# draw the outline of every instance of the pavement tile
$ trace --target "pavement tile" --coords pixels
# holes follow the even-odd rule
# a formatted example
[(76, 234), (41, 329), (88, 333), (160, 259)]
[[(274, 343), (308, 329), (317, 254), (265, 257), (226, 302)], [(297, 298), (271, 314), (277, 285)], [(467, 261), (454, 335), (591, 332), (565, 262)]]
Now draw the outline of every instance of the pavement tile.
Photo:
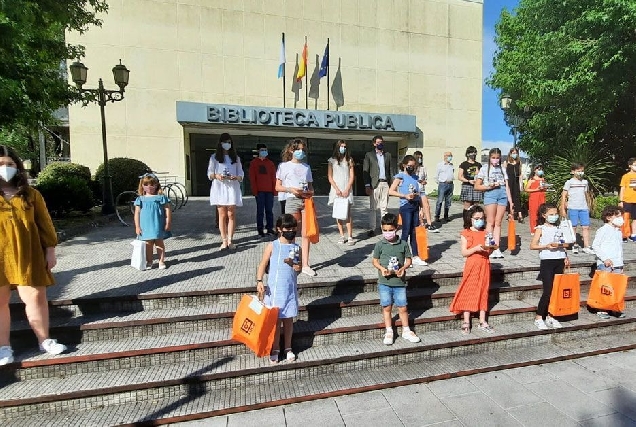
[(255, 411), (250, 411), (228, 415), (227, 420), (227, 427), (235, 427), (256, 426), (260, 425), (265, 426), (285, 426), (285, 417), (283, 408), (279, 407), (275, 407), (273, 408), (267, 408)]
[(614, 387), (609, 389), (597, 391), (589, 394), (591, 397), (613, 408), (619, 413), (628, 417), (634, 420), (634, 425), (636, 425), (636, 392), (622, 387)]
[(584, 392), (589, 392), (611, 388), (613, 385), (613, 381), (605, 375), (601, 373), (597, 373), (582, 366), (572, 361), (564, 361), (544, 365), (545, 369), (557, 376), (560, 381), (567, 383), (575, 387)]
[(602, 416), (595, 418), (586, 420), (580, 423), (580, 427), (609, 427), (607, 426), (616, 427), (632, 427), (636, 426), (636, 420), (627, 417), (623, 415), (618, 413)]
[(342, 414), (342, 419), (344, 420), (344, 424), (348, 427), (368, 427), (374, 425), (393, 426), (397, 426), (401, 425), (400, 420), (392, 408), (388, 407), (388, 408), (377, 409), (354, 413)]
[(525, 427), (543, 427), (548, 426), (571, 427), (577, 427), (579, 423), (554, 407), (550, 404), (546, 402), (539, 402), (508, 409), (507, 412)]
[(545, 368), (546, 365), (534, 365), (525, 367), (509, 369), (505, 372), (509, 377), (522, 384), (528, 384), (556, 379), (556, 376)]
[(442, 401), (458, 418), (464, 424), (470, 426), (521, 426), (521, 424), (491, 399), (482, 392), (445, 397)]
[(448, 397), (456, 396), (479, 392), (479, 389), (472, 383), (471, 383), (467, 377), (461, 377), (440, 381), (436, 381), (428, 383), (427, 386), (439, 399), (444, 399)]
[(513, 407), (535, 403), (543, 401), (542, 398), (528, 391), (528, 389), (513, 380), (507, 375), (506, 371), (500, 371), (474, 375), (467, 378), (470, 382), (499, 405), (505, 409), (513, 408)]
[(339, 412), (343, 417), (364, 412), (381, 410), (383, 411), (391, 408), (387, 400), (381, 391), (374, 391), (372, 392), (355, 394), (335, 397), (335, 399)]
[(418, 426), (438, 423), (455, 420), (456, 418), (437, 397), (430, 390), (425, 384), (414, 385), (387, 389), (382, 392), (404, 426)]

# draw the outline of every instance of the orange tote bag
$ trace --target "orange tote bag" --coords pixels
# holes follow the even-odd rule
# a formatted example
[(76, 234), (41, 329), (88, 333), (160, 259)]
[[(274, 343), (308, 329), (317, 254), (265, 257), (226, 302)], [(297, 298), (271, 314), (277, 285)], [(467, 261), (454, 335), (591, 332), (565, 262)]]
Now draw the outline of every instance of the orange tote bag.
[(555, 274), (554, 281), (548, 311), (552, 316), (565, 316), (578, 313), (580, 305), (580, 278), (578, 273), (570, 273), (568, 268), (565, 274)]
[(275, 338), (276, 327), (278, 320), (279, 307), (267, 307), (255, 296), (243, 295), (234, 316), (232, 328), (232, 339), (244, 344), (254, 352), (256, 356), (261, 357), (269, 355)]
[(516, 229), (515, 220), (513, 219), (509, 219), (508, 224), (508, 250), (513, 252), (516, 248)]
[(606, 311), (613, 311), (622, 312), (625, 306), (624, 301), (628, 279), (627, 275), (597, 270), (591, 283), (587, 303), (589, 307)]
[(622, 238), (624, 239), (628, 238), (631, 234), (631, 225), (630, 214), (627, 212), (623, 212), (623, 217), (624, 223), (622, 227)]
[(427, 236), (427, 232), (426, 228), (423, 225), (415, 227), (416, 244), (418, 251), (418, 256), (423, 260), (427, 260), (429, 256)]
[(310, 242), (314, 244), (319, 242), (319, 230), (314, 200), (310, 196), (310, 198), (305, 199), (305, 211), (306, 231), (306, 235)]

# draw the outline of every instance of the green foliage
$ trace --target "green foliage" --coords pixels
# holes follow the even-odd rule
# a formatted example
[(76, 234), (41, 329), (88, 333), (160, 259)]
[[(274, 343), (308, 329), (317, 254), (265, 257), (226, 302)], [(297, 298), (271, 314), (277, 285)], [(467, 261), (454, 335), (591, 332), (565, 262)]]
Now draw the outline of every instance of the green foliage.
[[(113, 197), (116, 198), (118, 194), (124, 191), (137, 190), (139, 183), (139, 176), (153, 171), (146, 164), (138, 160), (129, 158), (113, 158), (108, 161), (110, 174), (112, 178), (112, 183)], [(95, 175), (95, 180), (102, 183), (104, 172), (104, 166), (102, 163), (98, 168)]]
[(38, 184), (50, 180), (57, 180), (66, 177), (76, 177), (82, 179), (88, 183), (91, 181), (91, 173), (89, 168), (79, 164), (68, 162), (53, 162), (46, 166), (40, 173), (37, 178)]
[(609, 195), (605, 196), (597, 196), (595, 199), (594, 209), (591, 212), (591, 217), (599, 219), (601, 218), (601, 214), (603, 210), (606, 206), (618, 206), (619, 201), (618, 196), (614, 195)]
[(62, 175), (54, 179), (46, 179), (42, 181), (38, 180), (37, 188), (41, 193), (45, 200), (49, 211), (51, 215), (58, 218), (66, 215), (72, 211), (88, 212), (94, 205), (93, 195), (86, 180), (77, 176), (66, 175)]
[(65, 43), (65, 31), (85, 32), (92, 25), (101, 26), (101, 20), (96, 17), (97, 13), (107, 12), (108, 6), (106, 0), (1, 0), (0, 5), (0, 93), (0, 129), (14, 130), (15, 125), (24, 125), (31, 129), (36, 128), (38, 122), (50, 123), (55, 110), (77, 98), (77, 93), (68, 83), (60, 68), (65, 59), (81, 57), (83, 53), (83, 47)]
[(633, 33), (636, 20), (636, 1), (581, 0), (577, 1), (521, 0), (513, 13), (504, 10), (496, 27), (496, 43), (498, 48), (493, 61), (495, 71), (487, 81), (490, 86), (510, 95), (514, 101), (509, 121), (516, 115), (525, 119), (518, 128), (520, 132), (520, 147), (535, 159), (545, 162), (567, 150), (585, 148), (604, 153), (622, 170), (628, 157), (634, 155), (636, 128), (636, 79), (633, 74), (636, 67), (636, 38)]

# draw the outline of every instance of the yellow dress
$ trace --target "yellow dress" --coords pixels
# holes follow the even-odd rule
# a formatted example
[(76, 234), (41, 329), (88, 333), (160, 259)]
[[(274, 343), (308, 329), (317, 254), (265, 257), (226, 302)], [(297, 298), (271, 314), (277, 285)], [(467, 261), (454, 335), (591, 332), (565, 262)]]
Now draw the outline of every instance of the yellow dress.
[(8, 200), (0, 195), (0, 286), (11, 285), (49, 286), (54, 284), (53, 276), (46, 266), (45, 248), (57, 246), (57, 235), (43, 198), (37, 190), (29, 187), (27, 197), (29, 203), (25, 203), (22, 196), (15, 196)]

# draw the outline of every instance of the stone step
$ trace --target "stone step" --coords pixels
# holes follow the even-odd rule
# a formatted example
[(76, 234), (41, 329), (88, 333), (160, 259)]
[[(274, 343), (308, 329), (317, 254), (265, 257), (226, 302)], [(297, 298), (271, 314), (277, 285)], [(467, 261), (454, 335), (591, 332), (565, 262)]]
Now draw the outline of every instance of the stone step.
[[(350, 344), (311, 348), (300, 352), (298, 362), (271, 365), (267, 359), (246, 355), (199, 362), (126, 369), (118, 372), (102, 372), (76, 375), (56, 380), (45, 379), (24, 381), (4, 385), (0, 405), (0, 418), (6, 426), (10, 422), (60, 424), (65, 417), (78, 417), (67, 423), (76, 426), (80, 419), (87, 424), (112, 425), (162, 418), (164, 422), (181, 420), (177, 416), (197, 414), (207, 416), (305, 400), (472, 374), (636, 348), (636, 318), (616, 319), (601, 322), (596, 316), (584, 315), (561, 330), (538, 331), (528, 322), (501, 324), (494, 334), (476, 333), (464, 336), (455, 331), (438, 332), (426, 336), (424, 344), (412, 344), (399, 339), (392, 347), (383, 346), (380, 341), (362, 341)], [(630, 309), (629, 316), (636, 314)]]

